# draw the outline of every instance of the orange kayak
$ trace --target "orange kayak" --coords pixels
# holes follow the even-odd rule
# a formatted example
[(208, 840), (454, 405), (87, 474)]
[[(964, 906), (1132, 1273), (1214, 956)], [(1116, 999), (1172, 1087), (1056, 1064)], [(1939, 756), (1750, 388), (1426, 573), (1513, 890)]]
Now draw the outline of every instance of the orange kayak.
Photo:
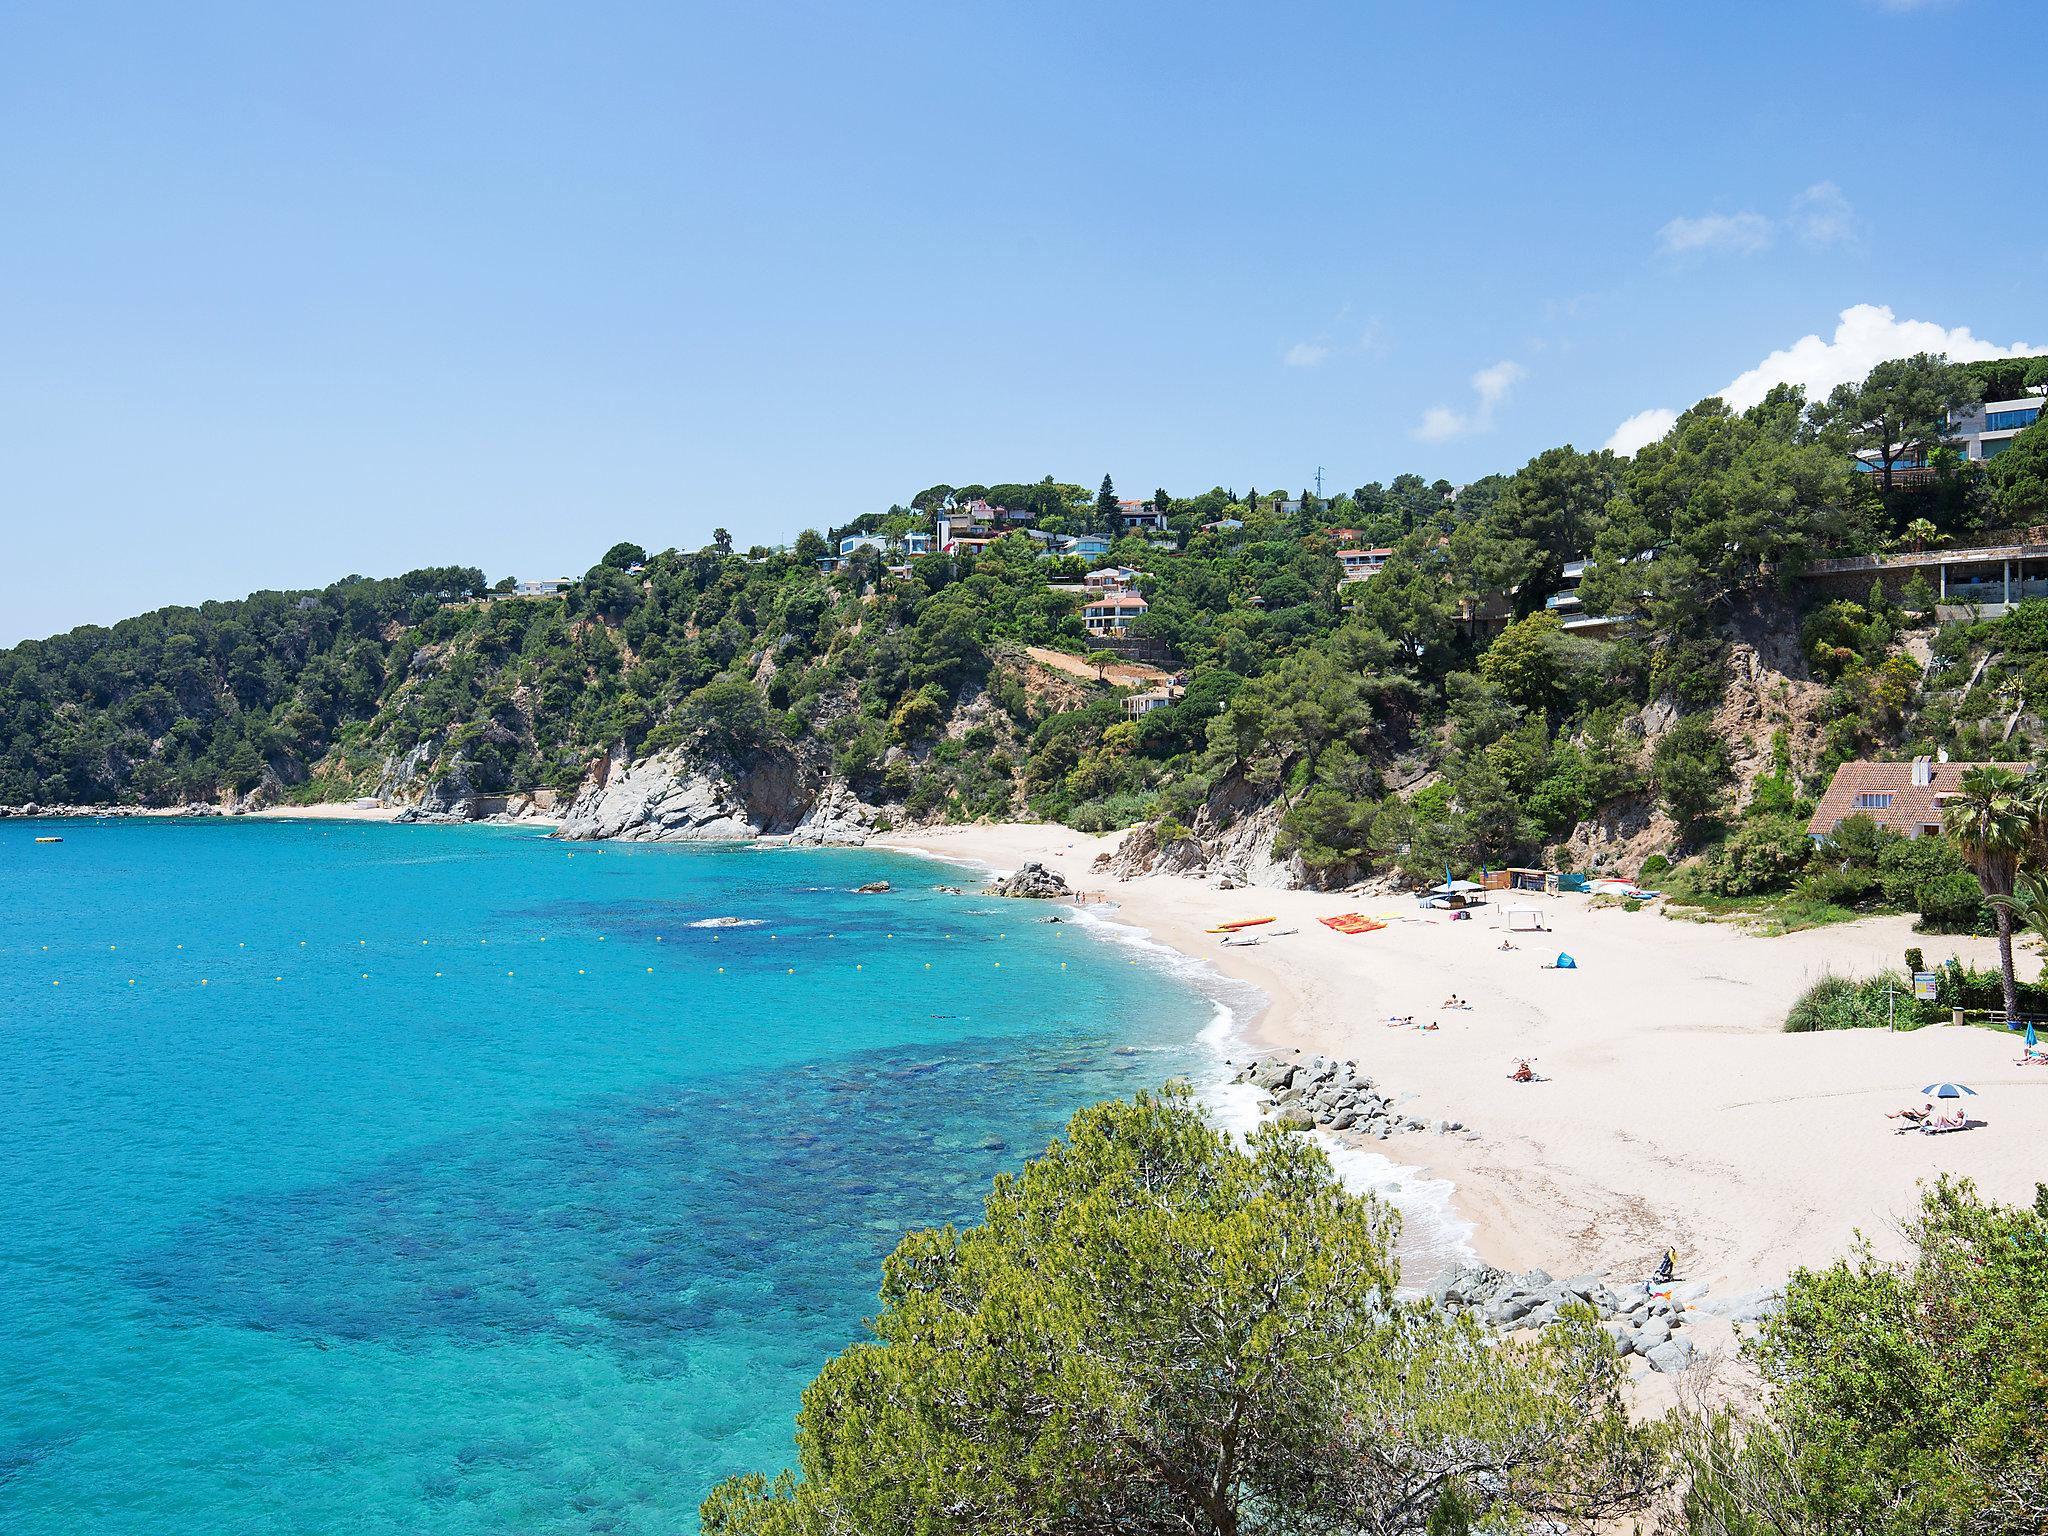
[(1229, 921), (1212, 927), (1206, 931), (1214, 933), (1226, 933), (1270, 923), (1276, 920), (1273, 915), (1253, 918)]

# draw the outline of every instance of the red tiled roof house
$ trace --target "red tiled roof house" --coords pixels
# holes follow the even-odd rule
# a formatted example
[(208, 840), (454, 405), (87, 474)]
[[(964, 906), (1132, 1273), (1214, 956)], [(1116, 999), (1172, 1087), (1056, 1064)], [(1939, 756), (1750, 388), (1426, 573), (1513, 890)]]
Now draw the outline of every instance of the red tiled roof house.
[[(1850, 816), (1863, 815), (1909, 839), (1941, 832), (1943, 802), (1959, 791), (1961, 778), (1980, 763), (1938, 762), (1923, 756), (1908, 762), (1855, 761), (1841, 764), (1817, 806), (1806, 830), (1817, 841), (1826, 839)], [(2004, 764), (2024, 773), (2027, 764)]]

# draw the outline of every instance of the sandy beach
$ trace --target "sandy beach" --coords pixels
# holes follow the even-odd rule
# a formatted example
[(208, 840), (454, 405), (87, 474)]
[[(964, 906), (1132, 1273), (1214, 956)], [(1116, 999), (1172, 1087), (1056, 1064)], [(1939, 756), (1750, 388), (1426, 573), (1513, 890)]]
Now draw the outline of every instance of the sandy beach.
[[(1815, 977), (1895, 968), (1913, 944), (1934, 964), (1954, 954), (1977, 964), (1996, 963), (1992, 940), (1913, 934), (1909, 917), (1885, 917), (1779, 937), (1590, 904), (1584, 896), (1498, 898), (1467, 922), (1420, 910), (1412, 900), (1259, 889), (1227, 891), (1174, 875), (1120, 882), (1090, 866), (1117, 842), (1056, 826), (1007, 825), (893, 835), (889, 845), (1011, 869), (1032, 858), (1118, 905), (1117, 918), (1265, 993), (1265, 1011), (1245, 1024), (1245, 1050), (1323, 1052), (1351, 1060), (1409, 1100), (1402, 1108), (1420, 1120), (1455, 1119), (1480, 1131), (1478, 1139), (1410, 1132), (1371, 1147), (1452, 1184), (1479, 1256), (1504, 1268), (1642, 1274), (1667, 1244), (1678, 1247), (1683, 1273), (1725, 1295), (1781, 1282), (1791, 1269), (1842, 1255), (1860, 1229), (1883, 1254), (1901, 1251), (1900, 1222), (1916, 1208), (1918, 1182), (1942, 1171), (1970, 1176), (1992, 1197), (2024, 1202), (2048, 1171), (2048, 1069), (2017, 1067), (2018, 1038), (1978, 1027), (1788, 1035), (1780, 1028), (1788, 1006)], [(1947, 1136), (1896, 1135), (1886, 1112), (1923, 1102), (1918, 1089), (1939, 1079), (1971, 1085), (1978, 1128)], [(1222, 920), (1269, 914), (1294, 932), (1248, 948), (1226, 948), (1204, 929)], [(1354, 909), (1396, 918), (1383, 931), (1343, 936), (1315, 919)], [(1552, 931), (1508, 934), (1499, 913), (1507, 905), (1536, 907)], [(1542, 1082), (1518, 1084), (1508, 1076), (1520, 1055), (1532, 1056)], [(1387, 1027), (1388, 1016), (1410, 1014), (1438, 1030)], [(1561, 949), (1579, 961), (1576, 970), (1543, 969)], [(1469, 1012), (1441, 1006), (1453, 994), (1471, 1001)]]

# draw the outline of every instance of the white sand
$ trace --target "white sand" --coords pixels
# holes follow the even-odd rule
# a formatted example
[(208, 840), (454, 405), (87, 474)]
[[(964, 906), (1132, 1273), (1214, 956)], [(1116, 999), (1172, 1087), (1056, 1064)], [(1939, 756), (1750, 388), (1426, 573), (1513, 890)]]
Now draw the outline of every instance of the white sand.
[[(1480, 1256), (1508, 1268), (1641, 1274), (1667, 1243), (1679, 1248), (1685, 1273), (1723, 1295), (1781, 1281), (1794, 1266), (1823, 1263), (1846, 1251), (1859, 1228), (1886, 1254), (1901, 1251), (1899, 1223), (1917, 1207), (1916, 1182), (1939, 1171), (1970, 1175), (1988, 1195), (2030, 1201), (2035, 1180), (2048, 1176), (2048, 1068), (2019, 1068), (2017, 1037), (1978, 1028), (1784, 1035), (1784, 1012), (1809, 982), (1830, 969), (1854, 976), (1901, 964), (1905, 947), (1992, 964), (1992, 941), (1913, 935), (1909, 918), (1878, 918), (1781, 937), (1589, 905), (1583, 896), (1493, 898), (1494, 906), (1535, 905), (1555, 931), (1511, 936), (1518, 949), (1500, 952), (1504, 930), (1487, 910), (1458, 923), (1399, 900), (1257, 889), (1228, 892), (1170, 875), (1119, 883), (1089, 866), (1117, 840), (1030, 825), (962, 828), (891, 837), (888, 843), (1009, 868), (1033, 858), (1120, 904), (1118, 917), (1264, 991), (1270, 1005), (1250, 1029), (1260, 1048), (1323, 1051), (1359, 1062), (1419, 1120), (1458, 1119), (1482, 1132), (1476, 1141), (1416, 1132), (1370, 1146), (1453, 1184)], [(1945, 1078), (1979, 1090), (1966, 1104), (1986, 1125), (1949, 1136), (1896, 1135), (1884, 1112), (1921, 1103), (1920, 1087)], [(1228, 949), (1202, 930), (1224, 919), (1268, 914), (1301, 931), (1251, 948)], [(1350, 909), (1401, 916), (1384, 931), (1346, 937), (1314, 921)], [(1516, 1085), (1507, 1074), (1526, 1051), (1546, 1081)], [(1387, 1028), (1390, 1013), (1440, 1021), (1439, 1032)], [(1580, 961), (1576, 972), (1540, 968), (1562, 948)], [(1469, 1013), (1438, 1006), (1453, 992), (1474, 1002)]]

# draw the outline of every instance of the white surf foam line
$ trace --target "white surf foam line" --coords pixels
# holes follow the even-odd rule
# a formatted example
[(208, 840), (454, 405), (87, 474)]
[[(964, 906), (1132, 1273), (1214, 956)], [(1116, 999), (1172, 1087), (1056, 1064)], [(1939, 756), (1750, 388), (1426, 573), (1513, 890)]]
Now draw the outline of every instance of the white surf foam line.
[[(1265, 994), (1250, 984), (1225, 976), (1206, 961), (1158, 942), (1141, 928), (1105, 917), (1099, 910), (1077, 908), (1081, 923), (1098, 936), (1140, 952), (1148, 962), (1190, 982), (1211, 999), (1213, 1015), (1196, 1039), (1210, 1058), (1196, 1089), (1197, 1098), (1219, 1126), (1241, 1139), (1259, 1124), (1261, 1091), (1251, 1084), (1230, 1082), (1236, 1067), (1253, 1055), (1244, 1035), (1244, 1024), (1265, 1006)], [(1348, 1190), (1374, 1194), (1396, 1208), (1404, 1219), (1397, 1249), (1404, 1279), (1403, 1292), (1417, 1293), (1449, 1263), (1474, 1264), (1479, 1259), (1471, 1244), (1473, 1225), (1456, 1211), (1454, 1184), (1367, 1148), (1349, 1144), (1321, 1130), (1312, 1133), (1331, 1160), (1334, 1172)]]
[(683, 926), (695, 929), (730, 928), (757, 926), (766, 923), (764, 919), (725, 917), (714, 917), (689, 922)]

